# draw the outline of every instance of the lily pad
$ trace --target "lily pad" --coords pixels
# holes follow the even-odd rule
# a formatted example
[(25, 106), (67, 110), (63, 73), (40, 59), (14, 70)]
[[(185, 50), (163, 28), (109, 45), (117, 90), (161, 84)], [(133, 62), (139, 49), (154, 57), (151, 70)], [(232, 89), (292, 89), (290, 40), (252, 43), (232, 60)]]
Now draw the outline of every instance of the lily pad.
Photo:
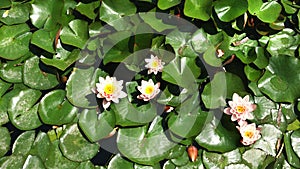
[(95, 142), (107, 136), (113, 131), (115, 124), (115, 116), (113, 112), (105, 111), (100, 114), (97, 114), (96, 108), (91, 110), (85, 109), (80, 115), (79, 120), (79, 124), (80, 128), (87, 137), (91, 142)]
[(7, 128), (4, 127), (0, 127), (0, 146), (1, 144), (0, 149), (0, 157), (4, 156), (10, 148), (10, 144), (11, 140), (10, 134)]
[(91, 19), (95, 19), (97, 15), (98, 14), (94, 12), (95, 9), (99, 7), (100, 3), (99, 1), (93, 1), (95, 2), (85, 3), (79, 2), (76, 6), (75, 10), (76, 10), (81, 13), (81, 14), (86, 16)]
[(80, 162), (92, 159), (97, 153), (100, 146), (96, 143), (91, 143), (83, 137), (83, 136), (80, 132), (77, 126), (77, 124), (73, 124), (73, 125), (67, 127), (62, 134), (60, 138), (60, 147), (62, 154), (70, 160)]
[(15, 60), (21, 57), (27, 53), (28, 53), (29, 49), (29, 44), (32, 33), (28, 31), (30, 31), (29, 25), (25, 24), (18, 24), (20, 25), (7, 26), (5, 25), (0, 27), (0, 37), (4, 37), (0, 39), (0, 54), (1, 58), (7, 59), (10, 60)]
[(41, 121), (39, 119), (37, 112), (39, 104), (36, 104), (40, 97), (41, 96), (41, 92), (37, 90), (29, 89), (24, 89), (26, 90), (17, 91), (12, 97), (8, 104), (8, 114), (11, 121), (14, 126), (21, 130), (29, 130), (34, 129), (42, 125)]
[(175, 143), (171, 142), (166, 136), (162, 127), (162, 118), (157, 116), (149, 126), (145, 126), (132, 128), (120, 128), (118, 134), (117, 139), (117, 143), (119, 151), (128, 158), (133, 161), (142, 164), (148, 165), (152, 165), (157, 163), (163, 159), (168, 156), (169, 152), (175, 145)]
[(214, 7), (217, 14), (221, 21), (228, 22), (229, 22), (235, 19), (246, 12), (248, 8), (248, 4), (247, 0), (217, 0)]
[(212, 7), (213, 1), (211, 0), (200, 0), (202, 1), (194, 0), (186, 0), (184, 6), (184, 14), (187, 16), (194, 18), (200, 19), (205, 21), (209, 20), (212, 12)]
[(27, 60), (26, 61), (24, 65), (23, 74), (23, 76), (24, 84), (34, 89), (43, 90), (45, 90), (53, 88), (59, 84), (56, 75), (42, 71), (40, 67), (40, 61), (38, 57), (36, 56), (35, 56)]
[[(6, 10), (1, 10), (0, 13), (0, 21), (6, 24), (7, 25), (11, 25), (25, 23), (28, 19), (29, 21), (29, 15), (30, 7), (29, 3), (24, 3), (26, 4), (13, 5), (10, 9)], [(8, 15), (4, 15), (5, 12)]]
[(119, 154), (118, 154), (114, 156), (111, 160), (108, 165), (108, 169), (115, 169), (119, 168), (134, 169), (133, 163), (125, 159)]
[(299, 129), (295, 131), (291, 134), (291, 144), (293, 149), (296, 154), (297, 154), (298, 158), (300, 158), (300, 150), (299, 141), (300, 135), (300, 131)]
[(28, 155), (25, 161), (22, 169), (33, 169), (31, 168), (40, 169), (46, 169), (46, 168), (43, 163), (43, 162), (40, 158), (36, 156)]
[(160, 9), (165, 10), (174, 6), (178, 5), (181, 1), (182, 0), (166, 0), (168, 1), (164, 0), (158, 0), (158, 4), (157, 4)]
[(46, 51), (51, 53), (55, 53), (54, 44), (55, 39), (56, 35), (57, 29), (55, 29), (52, 31), (48, 31), (44, 29), (40, 29), (33, 33), (31, 41), (31, 43), (41, 48), (42, 49), (46, 50)]
[[(259, 89), (265, 94), (269, 96), (273, 101), (278, 102), (288, 102), (292, 103), (296, 99), (300, 97), (300, 88), (298, 87), (299, 79), (298, 75), (300, 74), (300, 62), (298, 58), (291, 57), (283, 55), (279, 55), (281, 56), (272, 56), (270, 59), (269, 65), (267, 66), (266, 71), (263, 76), (259, 79), (258, 84)], [(283, 66), (286, 69), (282, 69)]]
[(15, 140), (15, 141), (13, 145), (12, 152), (13, 154), (17, 155), (21, 155), (26, 156), (29, 152), (34, 141), (35, 137), (35, 131), (27, 131), (23, 133)]
[(23, 82), (22, 76), (23, 70), (23, 65), (16, 65), (12, 63), (4, 63), (6, 64), (2, 64), (0, 70), (0, 77), (4, 80), (11, 83), (19, 83)]
[(223, 168), (231, 164), (238, 163), (242, 160), (241, 155), (241, 154), (238, 149), (236, 149), (234, 150), (223, 154), (219, 154), (217, 153), (204, 151), (203, 154), (203, 162), (206, 168)]
[(44, 161), (45, 161), (48, 152), (50, 148), (51, 144), (50, 140), (47, 134), (43, 132), (39, 132), (36, 137), (31, 147), (30, 154), (33, 155), (40, 157), (41, 160)]
[(70, 123), (75, 117), (77, 115), (78, 109), (72, 105), (71, 105), (69, 101), (65, 99), (66, 92), (63, 90), (54, 90), (48, 93), (41, 99), (38, 112), (41, 119), (45, 124), (56, 125), (60, 125)]

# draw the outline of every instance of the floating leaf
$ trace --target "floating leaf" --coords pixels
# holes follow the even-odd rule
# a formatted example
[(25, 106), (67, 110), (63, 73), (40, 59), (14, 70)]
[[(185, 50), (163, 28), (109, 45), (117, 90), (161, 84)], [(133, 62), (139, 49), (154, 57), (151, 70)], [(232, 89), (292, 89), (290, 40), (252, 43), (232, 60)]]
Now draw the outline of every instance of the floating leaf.
[(41, 160), (45, 161), (48, 152), (50, 148), (51, 143), (49, 138), (47, 134), (43, 132), (39, 132), (36, 137), (31, 147), (30, 154), (40, 157)]
[(55, 53), (54, 44), (56, 33), (57, 29), (56, 29), (53, 31), (48, 31), (44, 29), (41, 29), (33, 33), (31, 41), (31, 43), (41, 48), (42, 49), (46, 50), (46, 51), (51, 53)]
[(206, 168), (223, 168), (231, 164), (238, 163), (242, 160), (241, 158), (241, 154), (238, 149), (236, 149), (229, 152), (223, 154), (219, 154), (217, 153), (204, 151), (203, 154), (203, 162)]
[(23, 165), (25, 160), (23, 156), (19, 155), (13, 155), (9, 156), (6, 157), (2, 158), (1, 157), (0, 168), (6, 168), (11, 169), (9, 168), (13, 169), (18, 168), (22, 168)]
[(15, 141), (13, 145), (13, 146), (12, 150), (13, 154), (17, 155), (21, 155), (26, 156), (29, 152), (34, 141), (35, 137), (35, 131), (27, 131), (18, 136), (18, 137)]
[[(299, 59), (292, 57), (281, 55), (279, 56), (271, 56), (270, 61), (265, 73), (264, 74), (260, 79), (258, 82), (258, 86), (261, 91), (262, 92), (269, 96), (273, 101), (280, 102), (294, 102), (294, 100), (300, 97), (300, 89), (297, 84), (299, 83), (299, 80), (298, 75), (300, 72), (300, 63)], [(286, 69), (281, 69), (284, 67)]]
[(60, 33), (60, 38), (63, 43), (77, 47), (81, 49), (83, 49), (89, 37), (88, 30), (88, 24), (86, 21), (78, 19), (74, 20), (72, 20), (68, 25), (68, 26), (63, 27), (63, 28)]
[(248, 5), (247, 0), (220, 0), (216, 1), (214, 8), (217, 14), (221, 21), (228, 22), (229, 22), (235, 19), (246, 12), (248, 7)]
[(60, 148), (63, 155), (69, 159), (73, 161), (77, 161), (80, 162), (92, 159), (97, 153), (99, 148), (99, 147), (98, 143), (91, 143), (83, 137), (79, 130), (76, 123), (72, 125), (67, 127), (62, 134), (60, 138)]
[[(0, 10), (0, 17), (0, 21), (6, 24), (7, 25), (11, 25), (25, 23), (28, 19), (29, 21), (29, 15), (30, 7), (29, 3), (24, 3), (26, 4), (18, 5), (13, 5), (10, 9), (6, 10)], [(5, 12), (6, 14), (7, 12), (7, 16), (3, 17)]]
[(122, 155), (118, 154), (114, 156), (110, 161), (108, 165), (108, 169), (115, 169), (119, 168), (134, 169), (133, 164), (133, 163), (127, 160), (120, 156)]
[(58, 83), (56, 75), (42, 71), (40, 67), (40, 61), (38, 57), (36, 56), (35, 56), (27, 60), (26, 61), (24, 65), (23, 74), (23, 76), (24, 84), (32, 88), (41, 90), (45, 90), (53, 88), (58, 85)]
[(18, 24), (20, 25), (7, 26), (5, 25), (0, 27), (0, 37), (2, 37), (0, 41), (0, 56), (5, 59), (11, 60), (15, 60), (21, 57), (27, 53), (28, 53), (29, 49), (29, 43), (31, 36), (32, 33), (28, 32), (31, 30), (27, 24)]
[(36, 104), (40, 97), (41, 96), (41, 92), (37, 90), (29, 89), (24, 89), (26, 90), (16, 91), (15, 95), (13, 95), (9, 103), (8, 104), (8, 114), (11, 121), (14, 126), (21, 130), (29, 130), (34, 129), (42, 125), (41, 121), (39, 119), (37, 112), (39, 104)]
[(0, 149), (0, 157), (4, 156), (10, 148), (10, 144), (11, 140), (10, 134), (7, 128), (3, 127), (0, 127), (0, 146), (1, 144)]
[(23, 70), (23, 65), (16, 65), (12, 63), (6, 63), (1, 65), (3, 66), (0, 69), (0, 74), (1, 78), (8, 82), (15, 83), (19, 83), (23, 82), (22, 76)]
[(298, 158), (300, 158), (300, 146), (299, 144), (300, 140), (299, 142), (300, 135), (300, 131), (299, 129), (295, 131), (291, 134), (291, 144), (293, 149), (296, 154), (297, 154)]
[(78, 109), (69, 103), (69, 101), (65, 99), (66, 92), (63, 90), (54, 90), (48, 93), (41, 99), (38, 112), (41, 119), (43, 123), (53, 125), (60, 125), (70, 123), (75, 117), (77, 115)]
[(95, 142), (107, 136), (113, 131), (115, 124), (115, 116), (113, 112), (105, 111), (100, 114), (97, 114), (97, 111), (94, 109), (90, 110), (86, 109), (80, 114), (79, 120), (79, 124), (80, 128), (87, 137), (91, 142)]
[(79, 2), (76, 6), (75, 10), (76, 10), (81, 13), (81, 14), (86, 16), (91, 19), (95, 19), (97, 15), (98, 14), (94, 12), (95, 9), (99, 7), (100, 3), (99, 1), (94, 1), (96, 2), (91, 2), (86, 4), (86, 3)]
[(259, 10), (256, 15), (257, 15), (258, 18), (264, 22), (268, 23), (272, 23), (276, 21), (279, 16), (281, 12), (282, 7), (281, 6), (278, 2), (274, 1), (269, 1), (271, 2), (266, 2), (262, 4)]
[(199, 1), (195, 0), (186, 0), (184, 6), (184, 14), (187, 16), (203, 20), (205, 21), (209, 20), (212, 12), (212, 5), (213, 1), (211, 0), (203, 0)]
[(40, 158), (36, 156), (28, 155), (25, 161), (22, 169), (30, 169), (35, 168), (42, 169), (46, 169), (46, 168), (43, 163), (43, 162)]
[(121, 128), (118, 133), (117, 140), (118, 149), (119, 149), (121, 153), (131, 160), (141, 164), (152, 165), (157, 163), (161, 160), (168, 156), (169, 150), (176, 145), (168, 140), (161, 125), (161, 118), (157, 116), (150, 125), (149, 128), (146, 126), (131, 128)]
[(160, 9), (165, 10), (174, 6), (178, 5), (181, 1), (182, 0), (167, 0), (169, 1), (162, 0), (158, 0), (158, 4), (157, 4)]

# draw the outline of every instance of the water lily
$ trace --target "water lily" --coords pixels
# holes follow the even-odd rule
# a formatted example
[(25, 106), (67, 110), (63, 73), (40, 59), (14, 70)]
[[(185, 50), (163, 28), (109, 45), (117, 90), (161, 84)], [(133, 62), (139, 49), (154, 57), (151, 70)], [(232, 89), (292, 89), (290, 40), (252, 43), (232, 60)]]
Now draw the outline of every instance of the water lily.
[(254, 142), (261, 138), (260, 132), (260, 128), (256, 128), (256, 124), (254, 123), (250, 124), (244, 123), (240, 126), (237, 126), (238, 131), (239, 130), (242, 137), (241, 143), (245, 145), (250, 145), (254, 143), (256, 143)]
[(253, 119), (253, 115), (252, 112), (256, 109), (256, 105), (251, 103), (249, 100), (249, 95), (248, 95), (243, 98), (238, 95), (239, 94), (234, 93), (233, 96), (232, 101), (230, 101), (228, 102), (230, 107), (224, 109), (224, 113), (229, 114), (227, 115), (232, 115), (231, 118), (232, 121), (236, 121), (236, 120), (240, 121), (244, 121), (247, 119)]
[(158, 57), (151, 54), (151, 58), (149, 59), (145, 59), (146, 64), (147, 63), (145, 66), (147, 69), (148, 67), (148, 74), (151, 74), (152, 72), (156, 75), (158, 72), (162, 72), (163, 66), (165, 63), (160, 59)]
[(96, 83), (97, 97), (100, 98), (104, 98), (103, 103), (102, 103), (104, 108), (106, 109), (110, 106), (111, 102), (112, 101), (116, 103), (120, 102), (119, 101), (119, 98), (123, 98), (127, 96), (127, 94), (126, 93), (122, 91), (123, 85), (122, 87), (123, 81), (124, 80), (116, 81), (118, 80), (114, 77), (106, 76), (105, 80), (103, 77), (99, 77), (99, 83)]
[(155, 84), (154, 83), (151, 78), (149, 81), (142, 80), (141, 85), (142, 86), (138, 86), (138, 90), (142, 93), (138, 96), (136, 97), (139, 99), (143, 99), (144, 101), (148, 101), (152, 99), (157, 96), (157, 95), (160, 91), (159, 86), (160, 88), (160, 84), (159, 82)]

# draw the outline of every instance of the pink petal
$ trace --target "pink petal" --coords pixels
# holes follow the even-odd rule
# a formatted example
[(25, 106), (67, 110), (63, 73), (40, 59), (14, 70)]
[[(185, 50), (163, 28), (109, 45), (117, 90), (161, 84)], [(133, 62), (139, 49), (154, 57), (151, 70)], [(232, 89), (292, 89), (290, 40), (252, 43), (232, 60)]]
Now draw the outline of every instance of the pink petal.
[(225, 114), (231, 115), (233, 113), (230, 112), (231, 108), (227, 107), (229, 108), (225, 108), (224, 111)]

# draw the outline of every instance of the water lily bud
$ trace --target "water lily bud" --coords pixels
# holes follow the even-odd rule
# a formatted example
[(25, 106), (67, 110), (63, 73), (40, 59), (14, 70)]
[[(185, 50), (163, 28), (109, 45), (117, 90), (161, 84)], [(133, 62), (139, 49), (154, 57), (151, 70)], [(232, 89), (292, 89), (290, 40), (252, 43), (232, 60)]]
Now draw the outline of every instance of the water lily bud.
[(194, 146), (192, 145), (188, 147), (187, 152), (188, 150), (188, 155), (192, 162), (196, 161), (196, 160), (198, 156), (198, 149)]

